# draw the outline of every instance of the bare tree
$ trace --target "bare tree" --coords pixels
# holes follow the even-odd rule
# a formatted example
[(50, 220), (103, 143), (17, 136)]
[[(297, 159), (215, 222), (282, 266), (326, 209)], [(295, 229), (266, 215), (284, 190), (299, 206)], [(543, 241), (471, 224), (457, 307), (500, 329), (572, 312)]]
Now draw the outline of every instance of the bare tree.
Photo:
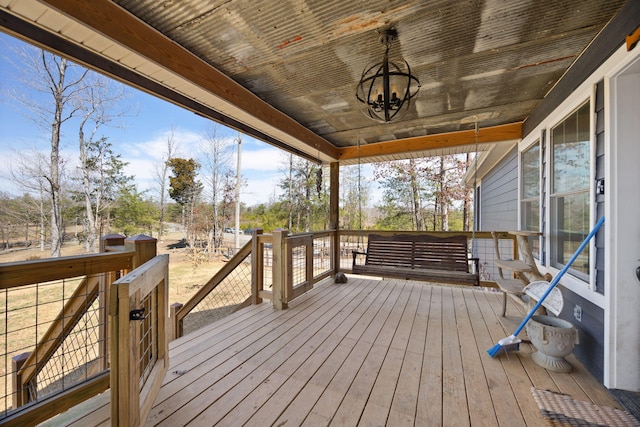
[[(70, 63), (65, 59), (41, 50), (28, 47), (18, 51), (16, 56), (20, 62), (17, 66), (16, 78), (19, 83), (14, 91), (8, 95), (28, 112), (28, 117), (45, 130), (50, 133), (50, 149), (49, 170), (43, 175), (47, 183), (45, 190), (51, 202), (51, 213), (50, 217), (51, 227), (51, 256), (59, 257), (64, 233), (61, 203), (61, 157), (60, 152), (61, 130), (62, 124), (70, 119), (76, 114), (78, 93), (82, 90), (82, 82), (87, 75), (88, 70)], [(42, 96), (49, 97), (50, 102), (42, 102)]]
[(163, 154), (159, 162), (156, 166), (155, 178), (158, 186), (159, 198), (159, 213), (158, 236), (161, 240), (164, 230), (164, 217), (165, 215), (168, 191), (167, 192), (168, 176), (170, 167), (168, 162), (172, 158), (176, 156), (177, 147), (177, 143), (175, 139), (175, 129), (172, 124), (170, 131), (166, 139), (166, 150)]
[(222, 138), (218, 136), (219, 125), (213, 124), (206, 129), (201, 146), (203, 163), (203, 168), (206, 173), (205, 180), (208, 193), (213, 211), (211, 228), (209, 231), (209, 249), (217, 252), (222, 244), (222, 222), (223, 217), (220, 211), (220, 203), (223, 198), (222, 195), (225, 189), (225, 177), (231, 169), (231, 162), (233, 151), (233, 141), (227, 138)]
[[(99, 231), (101, 214), (107, 208), (103, 204), (105, 192), (109, 187), (104, 185), (104, 179), (106, 175), (103, 171), (97, 170), (100, 165), (104, 165), (107, 156), (113, 156), (110, 146), (104, 138), (97, 139), (97, 132), (104, 126), (111, 125), (116, 118), (124, 115), (124, 111), (119, 108), (120, 103), (125, 97), (125, 88), (98, 74), (92, 73), (84, 78), (83, 90), (79, 92), (78, 103), (78, 108), (81, 118), (78, 129), (80, 168), (85, 215), (87, 222), (87, 226), (85, 242), (85, 252), (95, 252)], [(94, 178), (94, 174), (101, 176), (102, 180)]]
[(46, 156), (41, 152), (34, 149), (17, 155), (17, 165), (12, 165), (11, 172), (13, 179), (25, 192), (34, 196), (33, 200), (37, 204), (37, 208), (39, 216), (39, 242), (40, 250), (44, 252), (46, 241), (46, 224), (48, 220), (47, 212), (46, 191), (47, 182), (45, 178), (47, 172), (50, 168)]
[(362, 175), (362, 165), (343, 166), (340, 171), (340, 200), (341, 210), (340, 214), (341, 224), (341, 228), (354, 230), (364, 228), (367, 221), (366, 209), (369, 203), (369, 199), (370, 187), (368, 179)]

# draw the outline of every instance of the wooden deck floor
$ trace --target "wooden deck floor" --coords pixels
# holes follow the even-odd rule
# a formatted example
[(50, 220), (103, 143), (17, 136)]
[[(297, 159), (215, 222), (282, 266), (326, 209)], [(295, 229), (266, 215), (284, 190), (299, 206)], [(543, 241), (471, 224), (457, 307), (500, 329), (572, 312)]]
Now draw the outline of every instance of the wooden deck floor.
[[(573, 358), (569, 359), (576, 369), (570, 374), (552, 373), (538, 366), (530, 359), (531, 345), (522, 345), (520, 352), (490, 358), (485, 351), (513, 331), (505, 331), (498, 320), (501, 304), (501, 294), (468, 288), (435, 286), (405, 281), (382, 281), (351, 277), (347, 284), (325, 283), (293, 302), (288, 310), (277, 311), (267, 304), (249, 307), (221, 321), (171, 343), (171, 366), (146, 425), (177, 426), (247, 425), (258, 426), (338, 425), (495, 426), (545, 425), (530, 391), (532, 386), (568, 394), (576, 399), (619, 408), (609, 393)], [(85, 426), (108, 423), (109, 410), (107, 396), (102, 406), (94, 405), (88, 416), (62, 424)], [(509, 304), (510, 314), (516, 314), (517, 306)]]

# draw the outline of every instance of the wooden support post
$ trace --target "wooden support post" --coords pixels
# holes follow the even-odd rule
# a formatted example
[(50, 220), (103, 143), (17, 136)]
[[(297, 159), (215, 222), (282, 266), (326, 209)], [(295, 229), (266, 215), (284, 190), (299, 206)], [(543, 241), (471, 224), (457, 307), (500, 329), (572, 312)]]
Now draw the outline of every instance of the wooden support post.
[(310, 236), (309, 241), (305, 246), (306, 250), (306, 260), (305, 264), (306, 268), (305, 276), (305, 280), (310, 289), (313, 284), (314, 260), (314, 240), (312, 236)]
[(183, 335), (183, 322), (178, 319), (177, 316), (178, 311), (183, 307), (183, 303), (173, 303), (170, 307), (170, 312), (171, 334), (171, 340), (175, 340)]
[(22, 377), (19, 373), (31, 353), (26, 352), (15, 356), (12, 359), (12, 369), (13, 405), (14, 409), (24, 405), (29, 402), (29, 398), (28, 387), (22, 383)]
[(157, 239), (141, 234), (124, 239), (124, 243), (126, 250), (134, 250), (133, 264), (132, 268), (134, 269), (140, 266), (157, 255)]
[(118, 234), (110, 234), (101, 237), (99, 243), (99, 252), (101, 253), (118, 251), (119, 250), (124, 250), (124, 246), (125, 236)]
[[(109, 368), (109, 344), (108, 311), (109, 293), (110, 285), (120, 277), (120, 272), (113, 271), (102, 274), (100, 278), (98, 299), (99, 301), (99, 323), (98, 360), (98, 370), (103, 371)], [(101, 237), (99, 243), (99, 252), (102, 253), (118, 251), (123, 251), (125, 236), (118, 234), (110, 234)]]
[(273, 255), (272, 259), (273, 261), (272, 268), (273, 286), (272, 290), (273, 294), (273, 304), (275, 308), (282, 310), (288, 308), (288, 302), (286, 292), (287, 286), (286, 282), (287, 278), (287, 268), (286, 261), (288, 257), (286, 255), (286, 239), (289, 231), (282, 229), (278, 229), (273, 232)]
[(259, 236), (263, 234), (263, 229), (258, 228), (253, 230), (252, 241), (252, 250), (251, 254), (252, 266), (251, 274), (252, 290), (252, 298), (251, 300), (252, 304), (259, 304), (263, 301), (259, 294), (264, 288), (264, 245), (258, 243)]
[[(136, 269), (134, 273), (126, 275), (111, 285), (109, 310), (111, 334), (111, 371), (110, 375), (111, 393), (111, 425), (121, 427), (137, 426), (143, 424), (151, 408), (168, 367), (168, 338), (167, 334), (168, 306), (168, 255), (160, 255)], [(141, 319), (135, 318), (133, 310), (141, 310), (144, 301), (152, 301), (147, 298), (155, 293), (158, 305), (151, 303)], [(154, 341), (144, 343), (141, 349), (141, 339), (143, 332)], [(143, 369), (150, 375), (141, 381)], [(142, 359), (143, 355), (154, 359)]]
[(334, 275), (340, 271), (340, 237), (338, 232), (339, 226), (339, 162), (332, 162), (330, 165), (330, 177), (329, 214), (329, 229), (336, 231), (332, 236), (332, 245), (330, 270), (332, 270)]

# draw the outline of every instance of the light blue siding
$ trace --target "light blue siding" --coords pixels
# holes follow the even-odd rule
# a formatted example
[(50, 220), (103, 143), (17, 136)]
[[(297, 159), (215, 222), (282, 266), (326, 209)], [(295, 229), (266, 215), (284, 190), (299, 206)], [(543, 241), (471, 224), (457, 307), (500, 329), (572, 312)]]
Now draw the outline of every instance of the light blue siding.
[(513, 148), (492, 170), (491, 172), (484, 176), (481, 183), (480, 212), (480, 229), (484, 231), (499, 230), (516, 230), (518, 226), (517, 211), (518, 213), (518, 172), (517, 147)]

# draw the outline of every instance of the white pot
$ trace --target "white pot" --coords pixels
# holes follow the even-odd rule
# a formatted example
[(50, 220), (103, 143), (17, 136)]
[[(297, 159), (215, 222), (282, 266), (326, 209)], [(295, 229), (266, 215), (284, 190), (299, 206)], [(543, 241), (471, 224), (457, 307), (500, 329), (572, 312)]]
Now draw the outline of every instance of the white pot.
[(569, 322), (555, 317), (547, 316), (533, 316), (526, 326), (527, 333), (532, 343), (537, 350), (532, 355), (532, 359), (538, 364), (546, 369), (559, 372), (570, 372), (572, 368), (571, 364), (563, 358), (571, 353), (578, 342), (578, 332), (574, 326)]

